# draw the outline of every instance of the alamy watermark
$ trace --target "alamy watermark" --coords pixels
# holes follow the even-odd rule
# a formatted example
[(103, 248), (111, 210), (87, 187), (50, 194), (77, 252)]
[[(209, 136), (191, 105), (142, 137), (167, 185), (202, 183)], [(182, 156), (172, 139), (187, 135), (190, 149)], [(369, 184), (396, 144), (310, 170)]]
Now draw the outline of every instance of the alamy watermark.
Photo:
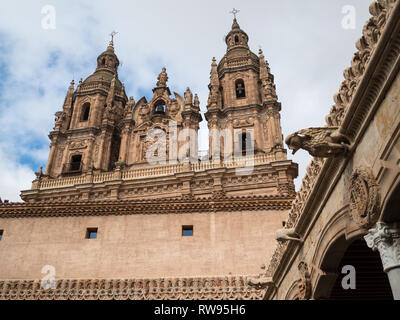
[(354, 6), (350, 5), (346, 5), (342, 7), (342, 14), (344, 15), (341, 22), (342, 28), (346, 30), (352, 30), (356, 29), (356, 9)]
[(46, 5), (41, 8), (41, 13), (43, 16), (41, 20), (41, 25), (44, 30), (52, 30), (56, 29), (56, 10), (54, 6), (52, 5)]
[(41, 279), (41, 287), (46, 290), (51, 289), (55, 289), (56, 287), (56, 270), (54, 266), (50, 265), (46, 265), (42, 268), (41, 273), (46, 275)]
[(247, 175), (252, 173), (254, 166), (254, 129), (235, 129), (231, 130), (227, 129), (211, 129), (209, 134), (210, 142), (210, 152), (204, 157), (199, 157), (198, 152), (198, 135), (197, 130), (189, 128), (178, 130), (177, 122), (170, 120), (167, 129), (155, 128), (148, 131), (144, 141), (145, 147), (145, 158), (148, 163), (152, 165), (187, 164), (213, 164), (217, 165), (222, 162), (226, 165), (233, 164), (236, 168), (236, 174), (241, 175)]
[(356, 270), (354, 266), (350, 265), (346, 265), (342, 267), (341, 273), (346, 275), (342, 278), (341, 284), (343, 289), (346, 290), (355, 290), (356, 288)]

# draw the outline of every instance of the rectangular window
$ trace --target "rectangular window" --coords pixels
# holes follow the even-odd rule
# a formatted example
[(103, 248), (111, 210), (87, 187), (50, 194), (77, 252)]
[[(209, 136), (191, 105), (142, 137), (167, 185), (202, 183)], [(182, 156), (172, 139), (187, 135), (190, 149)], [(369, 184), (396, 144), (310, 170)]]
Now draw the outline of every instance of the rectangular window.
[(184, 237), (193, 236), (193, 226), (182, 226), (182, 236)]
[(0, 230), (0, 240), (2, 240), (3, 234), (4, 231), (2, 230)]
[(86, 235), (86, 239), (95, 239), (97, 238), (98, 228), (87, 228)]

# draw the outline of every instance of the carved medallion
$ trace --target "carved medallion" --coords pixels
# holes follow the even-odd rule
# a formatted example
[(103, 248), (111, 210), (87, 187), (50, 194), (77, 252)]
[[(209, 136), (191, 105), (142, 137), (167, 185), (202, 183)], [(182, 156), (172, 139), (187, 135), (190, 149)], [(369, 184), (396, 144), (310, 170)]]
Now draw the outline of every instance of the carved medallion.
[(378, 185), (370, 169), (361, 167), (354, 171), (350, 179), (350, 210), (353, 220), (361, 227), (368, 228), (377, 222), (379, 215), (379, 194)]

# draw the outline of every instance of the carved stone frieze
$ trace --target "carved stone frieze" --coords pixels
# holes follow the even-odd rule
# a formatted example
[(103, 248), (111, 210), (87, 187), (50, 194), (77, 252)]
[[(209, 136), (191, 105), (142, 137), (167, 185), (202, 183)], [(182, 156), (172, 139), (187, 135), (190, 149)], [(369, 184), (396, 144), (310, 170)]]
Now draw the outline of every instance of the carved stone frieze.
[(84, 141), (76, 141), (71, 143), (69, 147), (69, 150), (74, 150), (83, 149), (87, 148), (86, 140), (82, 140)]
[(57, 280), (53, 283), (54, 288), (44, 289), (40, 280), (10, 280), (0, 281), (0, 300), (262, 300), (263, 296), (262, 291), (249, 286), (244, 276), (233, 277), (185, 278), (157, 279), (124, 279), (112, 280), (104, 279), (82, 280)]

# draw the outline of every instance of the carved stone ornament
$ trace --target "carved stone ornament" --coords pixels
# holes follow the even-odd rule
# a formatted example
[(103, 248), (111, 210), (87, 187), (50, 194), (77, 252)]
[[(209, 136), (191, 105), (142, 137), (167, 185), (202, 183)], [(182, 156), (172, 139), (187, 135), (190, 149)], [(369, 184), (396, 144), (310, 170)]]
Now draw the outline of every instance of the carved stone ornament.
[(298, 269), (300, 271), (301, 277), (299, 281), (298, 280), (299, 299), (302, 300), (309, 300), (311, 297), (311, 283), (310, 274), (308, 269), (308, 265), (304, 262), (300, 262)]
[(353, 220), (361, 227), (369, 228), (376, 223), (379, 217), (379, 204), (380, 200), (379, 193), (379, 189), (371, 170), (367, 168), (357, 168), (353, 173), (350, 179), (350, 212)]
[(262, 300), (264, 293), (248, 285), (244, 276), (231, 276), (227, 277), (187, 278), (145, 279), (86, 279), (82, 280), (64, 279), (50, 280), (48, 284), (50, 288), (46, 290), (43, 284), (43, 280), (0, 280), (0, 300)]
[(274, 285), (274, 283), (272, 279), (272, 277), (268, 277), (265, 276), (258, 278), (249, 278), (247, 282), (247, 283), (250, 287), (254, 287), (257, 290), (262, 290)]
[(339, 132), (337, 127), (319, 127), (315, 128), (310, 128), (301, 130), (288, 136), (285, 141), (288, 146), (293, 152), (294, 155), (300, 148), (308, 151), (311, 156), (325, 158), (335, 157), (346, 154), (349, 148), (349, 139)]
[(398, 225), (394, 224), (387, 224), (383, 222), (378, 222), (375, 228), (371, 229), (367, 235), (363, 237), (366, 240), (368, 247), (375, 251), (379, 251), (381, 258), (383, 266), (385, 272), (387, 272), (394, 268), (400, 268), (400, 229)]
[(75, 141), (77, 142), (72, 142), (69, 148), (69, 150), (74, 150), (87, 148), (86, 141)]
[(166, 84), (168, 80), (168, 76), (166, 70), (166, 68), (162, 68), (162, 72), (159, 75), (157, 79), (158, 79), (157, 86), (158, 87), (166, 87)]

